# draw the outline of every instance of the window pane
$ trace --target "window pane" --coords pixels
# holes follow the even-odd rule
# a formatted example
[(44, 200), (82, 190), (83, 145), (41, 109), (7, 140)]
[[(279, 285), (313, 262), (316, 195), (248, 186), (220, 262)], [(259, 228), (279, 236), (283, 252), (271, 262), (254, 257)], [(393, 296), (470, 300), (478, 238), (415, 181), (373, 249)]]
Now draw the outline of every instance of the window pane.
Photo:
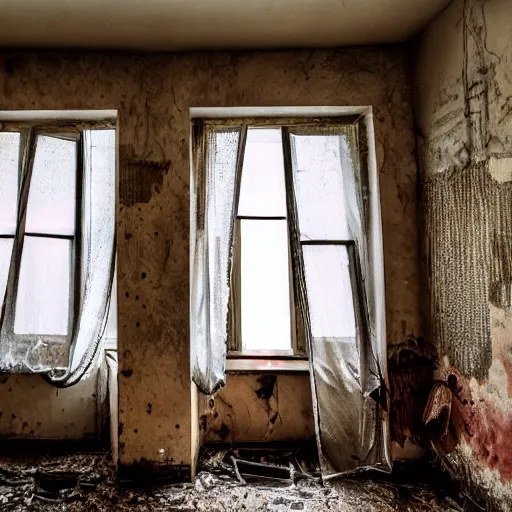
[(76, 177), (76, 142), (49, 136), (38, 136), (33, 170), (28, 201), (26, 232), (49, 234), (74, 235), (75, 231)]
[(16, 307), (14, 331), (18, 334), (35, 334), (64, 335), (68, 334), (68, 328), (70, 304), (71, 254), (72, 244), (70, 240), (31, 237), (27, 236), (24, 242)]
[(345, 206), (342, 179), (341, 156), (342, 147), (348, 149), (345, 138), (339, 135), (318, 135), (310, 136), (292, 135), (291, 139), (293, 155), (295, 191), (299, 217), (299, 223), (302, 240), (346, 240), (350, 239)]
[(253, 129), (248, 130), (243, 164), (238, 215), (243, 216), (286, 216), (286, 208), (284, 170), (282, 142), (281, 129)]
[(356, 335), (356, 328), (352, 289), (349, 268), (349, 259), (347, 246), (329, 245), (322, 246), (304, 245), (303, 250), (306, 282), (313, 338), (325, 337), (332, 338), (349, 338), (353, 339)]
[(285, 220), (241, 220), (241, 325), (243, 350), (291, 350), (290, 297), (287, 225)]
[(16, 226), (17, 202), (18, 190), (19, 156), (20, 134), (16, 133), (0, 132), (0, 234), (6, 234), (11, 235), (15, 234)]
[(8, 276), (13, 245), (13, 239), (0, 239), (0, 307), (3, 302)]

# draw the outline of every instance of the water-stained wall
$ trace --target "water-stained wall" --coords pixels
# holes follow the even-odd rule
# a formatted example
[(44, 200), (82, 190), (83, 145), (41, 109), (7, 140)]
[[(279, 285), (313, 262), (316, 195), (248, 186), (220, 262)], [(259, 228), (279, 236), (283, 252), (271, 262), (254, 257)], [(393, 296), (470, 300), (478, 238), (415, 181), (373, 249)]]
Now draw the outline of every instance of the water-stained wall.
[[(186, 477), (191, 463), (191, 393), (189, 369), (189, 108), (220, 106), (373, 105), (382, 205), (386, 289), (388, 342), (399, 343), (409, 335), (422, 335), (417, 222), (416, 176), (412, 113), (403, 48), (391, 47), (384, 49), (367, 48), (347, 50), (166, 55), (78, 53), (0, 54), (0, 109), (118, 109), (119, 131), (119, 202), (117, 219), (119, 312), (119, 448), (121, 465), (159, 460), (162, 449), (167, 463), (176, 466), (178, 477)], [(280, 393), (280, 404), (286, 398)]]
[(511, 307), (512, 265), (512, 49), (512, 4), (507, 0), (456, 0), (427, 29), (422, 36), (417, 63), (415, 105), (422, 173), (425, 241), (424, 251), (429, 303), (429, 339), (437, 348), (440, 365), (437, 382), (428, 410), (437, 448), (449, 468), (462, 480), (470, 484), (472, 493), (489, 501), (490, 508), (512, 510), (512, 460), (511, 456), (512, 414), (512, 311)]
[(268, 442), (277, 441), (302, 442), (314, 439), (315, 433), (309, 375), (278, 375), (265, 373), (250, 375), (228, 375), (228, 384), (221, 392), (217, 398), (209, 403), (203, 412), (200, 423), (205, 442), (241, 443), (248, 442)]
[(0, 437), (31, 439), (53, 439), (96, 440), (98, 436), (97, 409), (99, 399), (97, 385), (98, 376), (96, 372), (91, 376), (87, 377), (73, 388), (61, 389), (56, 388), (47, 383), (39, 375), (0, 375)]

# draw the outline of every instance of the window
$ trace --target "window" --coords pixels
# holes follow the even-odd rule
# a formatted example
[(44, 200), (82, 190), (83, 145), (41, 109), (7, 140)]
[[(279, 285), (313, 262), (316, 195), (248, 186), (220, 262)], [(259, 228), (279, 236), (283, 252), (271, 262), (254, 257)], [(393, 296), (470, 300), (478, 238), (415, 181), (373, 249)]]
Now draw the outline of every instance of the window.
[[(114, 239), (115, 177), (115, 132), (111, 129), (84, 129), (77, 123), (60, 123), (40, 125), (24, 123), (20, 126), (7, 124), (0, 133), (0, 302), (3, 306), (0, 321), (1, 335), (0, 368), (41, 371), (45, 368), (63, 368), (67, 366), (71, 343), (78, 338), (78, 331), (87, 338), (93, 336), (96, 315), (104, 316), (103, 306), (105, 291), (110, 289), (112, 252), (107, 249)], [(89, 327), (83, 328), (90, 313)]]
[[(290, 199), (286, 186), (282, 127), (276, 126), (248, 127), (244, 153), (235, 230), (231, 296), (231, 330), (230, 355), (273, 356), (306, 355), (303, 346), (298, 346), (296, 328), (288, 212)], [(300, 129), (285, 129), (289, 145), (291, 170), (294, 177), (295, 203), (300, 226), (299, 236), (304, 270), (305, 283), (311, 306), (310, 322), (313, 337), (334, 338), (352, 338), (356, 336), (356, 323), (351, 269), (354, 265), (342, 179), (343, 154), (349, 152), (338, 133), (328, 130), (302, 134)]]
[[(80, 206), (77, 174), (79, 134), (68, 135), (52, 134), (30, 134), (22, 139), (21, 133), (8, 133), (1, 133), (0, 152), (7, 153), (7, 157), (0, 157), (2, 176), (6, 176), (7, 189), (2, 195), (6, 196), (8, 206), (2, 211), (8, 221), (3, 223), (1, 235), (6, 247), (2, 254), (2, 296), (4, 296), (9, 278), (14, 282), (10, 287), (10, 301), (14, 306), (14, 316), (7, 310), (5, 318), (6, 327), (16, 335), (44, 335), (67, 338), (73, 325), (75, 285), (79, 286), (79, 277), (75, 271), (75, 262), (79, 257), (78, 227), (80, 223)], [(26, 157), (34, 160), (31, 167), (23, 172), (18, 156), (23, 155), (31, 143), (35, 143), (35, 151)], [(15, 258), (14, 264), (9, 266), (16, 233), (18, 233), (21, 258)], [(10, 266), (12, 270), (10, 277), (7, 272)]]
[[(378, 181), (371, 107), (351, 108), (335, 117), (322, 117), (326, 109), (318, 108), (319, 117), (295, 118), (304, 108), (274, 109), (276, 117), (270, 118), (268, 108), (235, 109), (234, 118), (220, 118), (225, 109), (198, 109), (211, 116), (192, 121), (191, 209), (191, 291), (190, 295), (191, 371), (193, 381), (204, 395), (212, 395), (225, 384), (228, 371), (295, 370), (306, 361), (288, 360), (307, 351), (315, 415), (315, 425), (322, 475), (333, 475), (365, 467), (390, 468), (386, 394), (386, 342), (382, 238)], [(271, 354), (282, 360), (268, 361)], [(233, 357), (226, 362), (227, 351)], [(249, 117), (235, 117), (246, 112)]]
[(235, 230), (235, 254), (233, 270), (233, 279), (236, 284), (232, 291), (234, 298), (233, 302), (236, 312), (233, 316), (235, 327), (233, 338), (232, 353), (242, 353), (246, 355), (293, 355), (296, 351), (292, 310), (293, 300), (293, 287), (290, 268), (290, 254), (281, 128), (250, 128), (247, 135), (242, 172), (239, 201)]

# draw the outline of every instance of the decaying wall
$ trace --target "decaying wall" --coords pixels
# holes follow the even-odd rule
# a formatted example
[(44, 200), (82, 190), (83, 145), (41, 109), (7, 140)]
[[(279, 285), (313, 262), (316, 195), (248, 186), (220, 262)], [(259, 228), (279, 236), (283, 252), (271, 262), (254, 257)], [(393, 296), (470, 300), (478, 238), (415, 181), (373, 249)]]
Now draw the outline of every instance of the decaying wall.
[(47, 383), (38, 375), (29, 376), (23, 375), (0, 375), (0, 437), (31, 439), (52, 439), (95, 440), (97, 436), (97, 376), (96, 371), (93, 376), (83, 380), (73, 388), (58, 389)]
[(215, 400), (208, 404), (200, 421), (204, 430), (204, 442), (237, 443), (282, 441), (301, 442), (314, 439), (315, 433), (309, 375), (278, 375), (267, 373), (250, 375), (228, 375), (228, 383)]
[[(415, 148), (411, 107), (403, 49), (391, 47), (328, 51), (302, 51), (271, 53), (238, 53), (163, 55), (53, 53), (0, 55), (0, 109), (117, 109), (119, 126), (119, 201), (117, 225), (118, 256), (119, 416), (119, 451), (121, 467), (126, 469), (157, 460), (171, 464), (179, 479), (188, 476), (191, 462), (191, 391), (189, 369), (189, 129), (189, 107), (264, 106), (373, 105), (379, 168), (383, 222), (388, 342), (400, 343), (409, 335), (422, 335), (418, 249)], [(20, 392), (20, 398), (29, 408), (31, 399)]]
[(512, 510), (512, 311), (511, 307), (512, 265), (512, 51), (512, 4), (507, 0), (457, 0), (428, 27), (422, 37), (418, 59), (415, 101), (421, 159), (425, 221), (425, 261), (429, 292), (429, 328), (431, 341), (437, 346), (440, 363), (437, 383), (427, 413), (437, 432), (436, 447), (453, 473), (470, 486), (471, 492), (487, 501), (490, 508)]

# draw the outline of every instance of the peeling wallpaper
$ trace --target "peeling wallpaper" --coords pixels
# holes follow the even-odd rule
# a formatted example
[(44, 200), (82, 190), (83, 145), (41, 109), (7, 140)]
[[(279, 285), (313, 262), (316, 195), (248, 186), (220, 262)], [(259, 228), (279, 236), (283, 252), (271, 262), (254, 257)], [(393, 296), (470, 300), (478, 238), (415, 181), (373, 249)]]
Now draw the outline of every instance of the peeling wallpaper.
[[(189, 361), (189, 108), (224, 106), (321, 106), (368, 105), (373, 106), (382, 206), (387, 310), (386, 314), (388, 343), (401, 343), (408, 335), (422, 335), (417, 204), (417, 178), (411, 100), (405, 55), (401, 47), (340, 50), (244, 53), (180, 54), (63, 53), (0, 53), (0, 109), (118, 109), (119, 136), (119, 204), (117, 209), (119, 345), (119, 451), (121, 465), (157, 460), (160, 448), (167, 452), (170, 464), (186, 466), (191, 464), (191, 397)], [(25, 406), (31, 407), (27, 396)]]
[(506, 0), (456, 0), (428, 27), (422, 36), (417, 61), (415, 99), (416, 120), (423, 193), (425, 273), (427, 277), (429, 310), (428, 323), (429, 339), (438, 349), (439, 367), (427, 410), (438, 429), (433, 435), (434, 443), (447, 468), (466, 485), (474, 497), (483, 501), (488, 510), (512, 510), (512, 461), (510, 457), (512, 432), (512, 310), (511, 306), (512, 232), (512, 55), (512, 4)]

